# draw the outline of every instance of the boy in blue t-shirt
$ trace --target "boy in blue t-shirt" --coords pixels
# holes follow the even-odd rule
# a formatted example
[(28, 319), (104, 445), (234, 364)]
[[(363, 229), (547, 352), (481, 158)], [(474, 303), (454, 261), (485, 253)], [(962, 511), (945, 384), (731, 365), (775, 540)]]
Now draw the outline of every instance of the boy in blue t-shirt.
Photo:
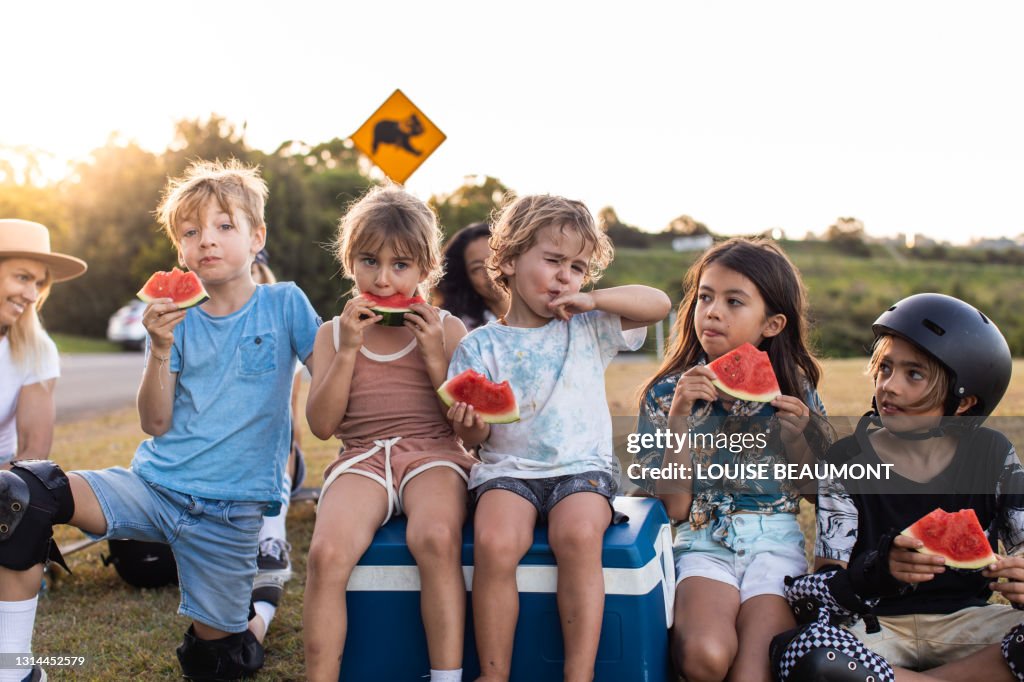
[(295, 359), (308, 360), (320, 321), (305, 295), (292, 283), (256, 286), (249, 268), (265, 242), (264, 206), (268, 189), (256, 170), (238, 163), (196, 162), (181, 179), (170, 180), (159, 210), (159, 219), (177, 249), (180, 263), (198, 275), (210, 297), (204, 304), (182, 311), (169, 299), (154, 300), (142, 315), (148, 334), (147, 362), (137, 400), (142, 429), (153, 437), (139, 444), (130, 468), (64, 473), (51, 462), (16, 462), (10, 471), (0, 471), (0, 510), (11, 500), (32, 500), (6, 532), (0, 517), (0, 566), (31, 574), (51, 551), (51, 524), (68, 522), (95, 537), (166, 542), (172, 547), (177, 563), (181, 593), (179, 612), (194, 619), (177, 652), (185, 677), (192, 679), (236, 679), (257, 671), (264, 661), (262, 648), (247, 626), (262, 516), (278, 507), (291, 430), (290, 395)]

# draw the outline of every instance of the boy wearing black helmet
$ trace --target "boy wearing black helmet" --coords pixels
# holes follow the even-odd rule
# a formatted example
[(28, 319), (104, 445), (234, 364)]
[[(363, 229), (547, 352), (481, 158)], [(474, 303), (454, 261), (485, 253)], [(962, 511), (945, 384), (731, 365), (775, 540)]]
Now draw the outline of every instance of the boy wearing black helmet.
[[(937, 294), (919, 294), (902, 300), (883, 313), (872, 326), (875, 338), (869, 372), (875, 386), (872, 411), (860, 421), (854, 434), (835, 443), (826, 455), (829, 463), (891, 464), (889, 480), (826, 480), (819, 483), (816, 574), (792, 580), (787, 595), (804, 627), (779, 636), (773, 644), (773, 668), (779, 680), (828, 679), (893, 679), (895, 666), (910, 679), (909, 670), (925, 670), (942, 679), (1023, 679), (1024, 646), (1021, 612), (987, 602), (994, 588), (1016, 604), (1023, 604), (1024, 555), (1024, 473), (1012, 444), (999, 432), (981, 426), (1008, 388), (1012, 361), (1006, 341), (993, 323), (978, 310), (957, 299)], [(994, 551), (1000, 539), (1007, 554), (982, 573), (946, 569), (943, 558), (917, 552), (923, 543), (898, 533), (938, 507), (950, 512), (974, 509)]]

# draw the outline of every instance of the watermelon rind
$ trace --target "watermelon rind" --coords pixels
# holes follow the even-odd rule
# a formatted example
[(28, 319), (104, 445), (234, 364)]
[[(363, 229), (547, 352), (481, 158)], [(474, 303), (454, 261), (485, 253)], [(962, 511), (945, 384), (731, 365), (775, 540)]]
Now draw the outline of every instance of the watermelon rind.
[[(369, 308), (383, 318), (375, 323), (384, 326), (397, 327), (403, 325), (405, 314), (413, 312), (411, 308), (407, 306), (393, 306), (377, 304)], [(384, 298), (378, 297), (371, 294), (363, 294), (364, 297), (371, 301), (378, 300), (386, 300), (392, 298), (398, 297), (399, 295)], [(422, 298), (415, 296), (411, 299), (419, 299), (415, 301), (425, 303)]]
[[(510, 409), (500, 413), (486, 413), (475, 406), (473, 407), (486, 423), (493, 424), (504, 424), (516, 422), (520, 420), (518, 405), (509, 387), (513, 405)], [(437, 389), (437, 393), (446, 406), (450, 406), (459, 401), (451, 391), (451, 387), (461, 380), (469, 373), (477, 374), (472, 370), (466, 370), (445, 382)], [(506, 387), (508, 382), (502, 382)]]
[(780, 391), (774, 391), (758, 394), (745, 392), (737, 389), (728, 387), (717, 378), (711, 380), (713, 385), (724, 393), (743, 401), (762, 402), (770, 402), (776, 397), (782, 394)]
[(394, 327), (403, 326), (405, 313), (413, 311), (408, 308), (397, 308), (371, 307), (371, 310), (383, 318), (375, 323), (385, 326)]
[(962, 571), (977, 571), (982, 570), (998, 560), (997, 556), (993, 553), (985, 540), (988, 551), (987, 555), (968, 560), (957, 560), (936, 548), (932, 548), (928, 546), (929, 539), (914, 530), (921, 522), (930, 517), (938, 516), (945, 519), (950, 523), (957, 521), (963, 523), (963, 519), (958, 517), (965, 511), (970, 512), (977, 530), (983, 537), (984, 533), (973, 509), (963, 510), (958, 513), (948, 513), (940, 508), (935, 510), (902, 531), (901, 534), (921, 541), (925, 545), (915, 551), (924, 554), (944, 557), (946, 567)]
[[(170, 296), (152, 296), (146, 293), (152, 282), (161, 276), (170, 276), (175, 273), (180, 275), (184, 273), (176, 267), (168, 272), (160, 271), (153, 274), (143, 287), (136, 294), (137, 298), (148, 304), (160, 298), (167, 298)], [(209, 299), (208, 295), (197, 276), (196, 281), (199, 287), (199, 291), (193, 297), (176, 301), (178, 309), (187, 309), (201, 304)]]

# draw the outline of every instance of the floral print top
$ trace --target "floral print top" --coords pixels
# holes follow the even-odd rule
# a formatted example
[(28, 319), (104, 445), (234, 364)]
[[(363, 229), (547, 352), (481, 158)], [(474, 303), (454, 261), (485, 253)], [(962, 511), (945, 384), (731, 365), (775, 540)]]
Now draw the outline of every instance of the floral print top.
[[(694, 448), (690, 438), (682, 452), (689, 450), (689, 458), (682, 453), (682, 461), (689, 461), (690, 471), (708, 472), (711, 465), (738, 465), (746, 470), (766, 462), (772, 472), (775, 464), (788, 464), (781, 441), (779, 421), (775, 415), (776, 410), (768, 403), (735, 400), (729, 405), (718, 399), (713, 402), (697, 401), (687, 421), (691, 433), (753, 434), (745, 441), (755, 443), (750, 447), (702, 447), (699, 441)], [(799, 495), (795, 485), (787, 479), (776, 480), (773, 476), (748, 478), (727, 475), (719, 478), (696, 477), (692, 479), (693, 497), (689, 518), (690, 527), (695, 530), (710, 526), (713, 538), (725, 544), (732, 516), (735, 512), (776, 513), (796, 513), (799, 508)], [(663, 377), (646, 392), (640, 411), (636, 432), (641, 435), (668, 430), (668, 414), (675, 389), (682, 372), (674, 372)], [(642, 448), (633, 458), (643, 468), (662, 468), (664, 457), (664, 448)], [(824, 406), (816, 390), (807, 385), (804, 400), (813, 415), (825, 416)], [(647, 492), (653, 495), (655, 481), (649, 477), (633, 481)], [(698, 364), (706, 364), (702, 358)]]

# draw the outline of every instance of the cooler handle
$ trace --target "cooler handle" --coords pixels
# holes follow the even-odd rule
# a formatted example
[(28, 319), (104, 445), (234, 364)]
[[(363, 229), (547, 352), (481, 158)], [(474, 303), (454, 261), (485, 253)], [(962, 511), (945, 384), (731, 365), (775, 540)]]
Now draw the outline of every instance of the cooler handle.
[(662, 583), (666, 620), (666, 628), (672, 628), (674, 621), (674, 604), (676, 580), (675, 576), (674, 555), (672, 549), (672, 532), (669, 524), (662, 524), (654, 546), (656, 558), (660, 560), (663, 577)]

